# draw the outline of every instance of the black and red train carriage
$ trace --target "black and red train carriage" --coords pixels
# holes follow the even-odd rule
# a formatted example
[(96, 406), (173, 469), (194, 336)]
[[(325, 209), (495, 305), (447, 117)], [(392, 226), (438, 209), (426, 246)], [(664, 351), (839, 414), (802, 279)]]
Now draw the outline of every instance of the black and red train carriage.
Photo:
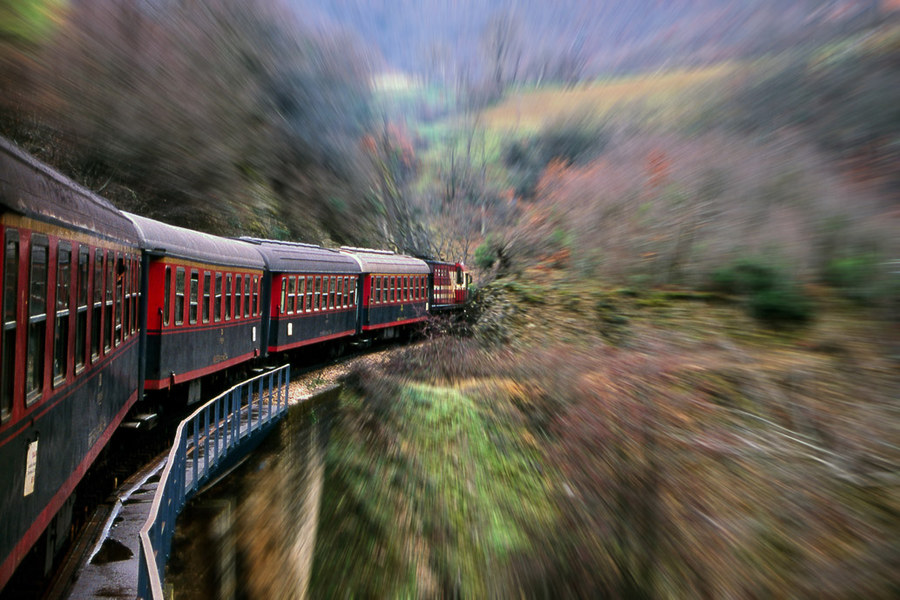
[(347, 338), (356, 334), (358, 299), (357, 289), (361, 268), (356, 260), (336, 250), (327, 249), (317, 245), (250, 238), (240, 238), (245, 242), (253, 244), (266, 263), (266, 287), (271, 290), (264, 317), (263, 339), (268, 341), (264, 353), (281, 352), (312, 344)]
[(387, 251), (347, 247), (342, 247), (341, 251), (359, 261), (362, 273), (362, 302), (359, 315), (358, 332), (362, 337), (375, 336), (385, 339), (395, 337), (400, 327), (414, 324), (426, 320), (428, 315), (428, 265), (420, 259)]
[(126, 214), (138, 231), (147, 274), (146, 293), (147, 311), (144, 386), (146, 390), (163, 390), (191, 381), (190, 401), (199, 400), (201, 378), (259, 356), (262, 350), (263, 274), (265, 263), (255, 248), (250, 244), (190, 230), (131, 214)]
[(138, 314), (140, 269), (137, 232), (129, 221), (108, 202), (68, 180), (0, 138), (0, 236), (3, 246), (0, 276), (3, 285), (0, 330), (0, 589), (5, 585), (20, 562), (45, 531), (44, 546), (49, 560), (67, 536), (71, 511), (71, 493), (139, 396)]

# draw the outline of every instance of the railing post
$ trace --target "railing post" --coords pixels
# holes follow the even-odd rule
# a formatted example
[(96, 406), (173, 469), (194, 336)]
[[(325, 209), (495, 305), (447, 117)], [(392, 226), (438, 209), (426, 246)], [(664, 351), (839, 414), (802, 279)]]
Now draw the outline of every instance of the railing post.
[(193, 427), (193, 437), (192, 460), (192, 479), (191, 486), (195, 485), (198, 478), (199, 460), (199, 442), (198, 437), (199, 433), (197, 425), (196, 419), (192, 419), (191, 424)]
[(219, 454), (219, 439), (220, 421), (219, 417), (220, 413), (220, 404), (221, 398), (216, 398), (213, 404), (214, 418), (214, 423), (213, 427), (214, 433), (213, 442), (215, 451), (214, 460), (214, 464), (218, 464)]
[[(273, 397), (271, 393), (266, 395), (266, 408), (267, 406), (266, 415), (266, 419), (267, 421), (271, 420), (272, 415)], [(262, 394), (261, 396), (260, 395), (262, 401)]]
[[(263, 399), (262, 395), (257, 395), (257, 410), (258, 414), (257, 423), (257, 431), (263, 426), (264, 422)], [(251, 387), (251, 394), (252, 392), (252, 384)]]
[(203, 438), (204, 442), (204, 460), (203, 477), (206, 477), (209, 471), (209, 407), (208, 405), (203, 409), (204, 430), (204, 434)]

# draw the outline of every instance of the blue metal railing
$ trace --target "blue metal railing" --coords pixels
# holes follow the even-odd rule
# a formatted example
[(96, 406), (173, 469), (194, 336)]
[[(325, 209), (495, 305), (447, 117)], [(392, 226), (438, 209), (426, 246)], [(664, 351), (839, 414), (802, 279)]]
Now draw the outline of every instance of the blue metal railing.
[(138, 599), (163, 599), (162, 580), (170, 550), (177, 517), (184, 505), (210, 478), (229, 455), (241, 442), (269, 429), (287, 411), (290, 376), (289, 364), (259, 375), (233, 387), (202, 406), (180, 424), (155, 494), (148, 519), (140, 533), (140, 555), (138, 577)]

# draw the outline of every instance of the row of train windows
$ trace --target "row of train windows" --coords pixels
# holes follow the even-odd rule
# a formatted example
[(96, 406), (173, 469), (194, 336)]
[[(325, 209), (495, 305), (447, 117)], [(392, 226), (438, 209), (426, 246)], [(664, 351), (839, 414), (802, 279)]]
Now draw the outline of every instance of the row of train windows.
[[(178, 327), (186, 322), (195, 325), (200, 318), (203, 323), (209, 323), (212, 315), (213, 322), (227, 321), (261, 315), (260, 294), (261, 276), (244, 273), (230, 273), (203, 271), (191, 269), (188, 281), (186, 267), (174, 267), (174, 303), (172, 298), (173, 282), (173, 267), (165, 266), (163, 325), (168, 326), (172, 323)], [(200, 284), (202, 274), (202, 302), (200, 298)]]
[[(42, 396), (45, 369), (52, 369), (51, 386), (57, 387), (65, 382), (70, 369), (68, 351), (70, 338), (74, 335), (74, 355), (71, 360), (76, 375), (137, 333), (140, 266), (137, 256), (61, 240), (52, 249), (47, 235), (31, 234), (26, 279), (20, 282), (20, 239), (18, 230), (7, 229), (4, 235), (2, 317), (0, 325), (0, 419), (6, 420), (12, 412), (15, 391), (17, 334), (20, 326), (26, 327), (24, 378), (25, 403), (28, 407)], [(48, 327), (52, 328), (52, 352), (45, 352)], [(17, 319), (21, 307), (24, 316), (21, 322)], [(19, 307), (19, 298), (24, 299), (26, 306)], [(55, 273), (53, 289), (50, 275)]]
[(283, 276), (281, 280), (281, 298), (279, 314), (298, 314), (309, 312), (356, 307), (356, 277), (340, 276), (304, 276)]
[(463, 285), (464, 281), (463, 273), (462, 269), (454, 268), (441, 265), (435, 265), (434, 270), (434, 275), (435, 285), (441, 284), (450, 285), (454, 283), (455, 278), (455, 285)]
[(413, 276), (377, 276), (373, 275), (371, 281), (371, 302), (375, 304), (409, 301), (423, 301), (427, 299), (427, 276), (423, 275)]

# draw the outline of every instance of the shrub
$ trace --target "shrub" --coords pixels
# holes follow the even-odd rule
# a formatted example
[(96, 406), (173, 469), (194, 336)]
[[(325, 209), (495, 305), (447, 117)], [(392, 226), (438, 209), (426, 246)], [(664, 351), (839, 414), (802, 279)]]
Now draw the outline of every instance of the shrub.
[(716, 270), (711, 277), (713, 290), (728, 294), (743, 295), (758, 293), (773, 289), (779, 285), (780, 274), (777, 270), (759, 259), (750, 258), (736, 260), (732, 265)]
[(809, 321), (813, 315), (813, 305), (794, 282), (790, 281), (782, 271), (756, 258), (744, 258), (714, 272), (712, 279), (713, 289), (720, 292), (748, 297), (747, 308), (753, 317), (770, 324), (801, 323)]
[(477, 268), (484, 270), (489, 270), (494, 264), (498, 258), (496, 246), (489, 240), (487, 240), (477, 247), (474, 253), (474, 263)]
[(752, 316), (760, 320), (771, 324), (804, 323), (810, 320), (813, 315), (813, 305), (796, 286), (784, 285), (779, 287), (760, 291), (753, 294), (749, 297), (748, 307)]
[(825, 269), (824, 278), (828, 284), (840, 290), (845, 297), (861, 303), (870, 303), (877, 299), (880, 289), (879, 282), (879, 260), (875, 254), (867, 253), (835, 259), (828, 263)]

